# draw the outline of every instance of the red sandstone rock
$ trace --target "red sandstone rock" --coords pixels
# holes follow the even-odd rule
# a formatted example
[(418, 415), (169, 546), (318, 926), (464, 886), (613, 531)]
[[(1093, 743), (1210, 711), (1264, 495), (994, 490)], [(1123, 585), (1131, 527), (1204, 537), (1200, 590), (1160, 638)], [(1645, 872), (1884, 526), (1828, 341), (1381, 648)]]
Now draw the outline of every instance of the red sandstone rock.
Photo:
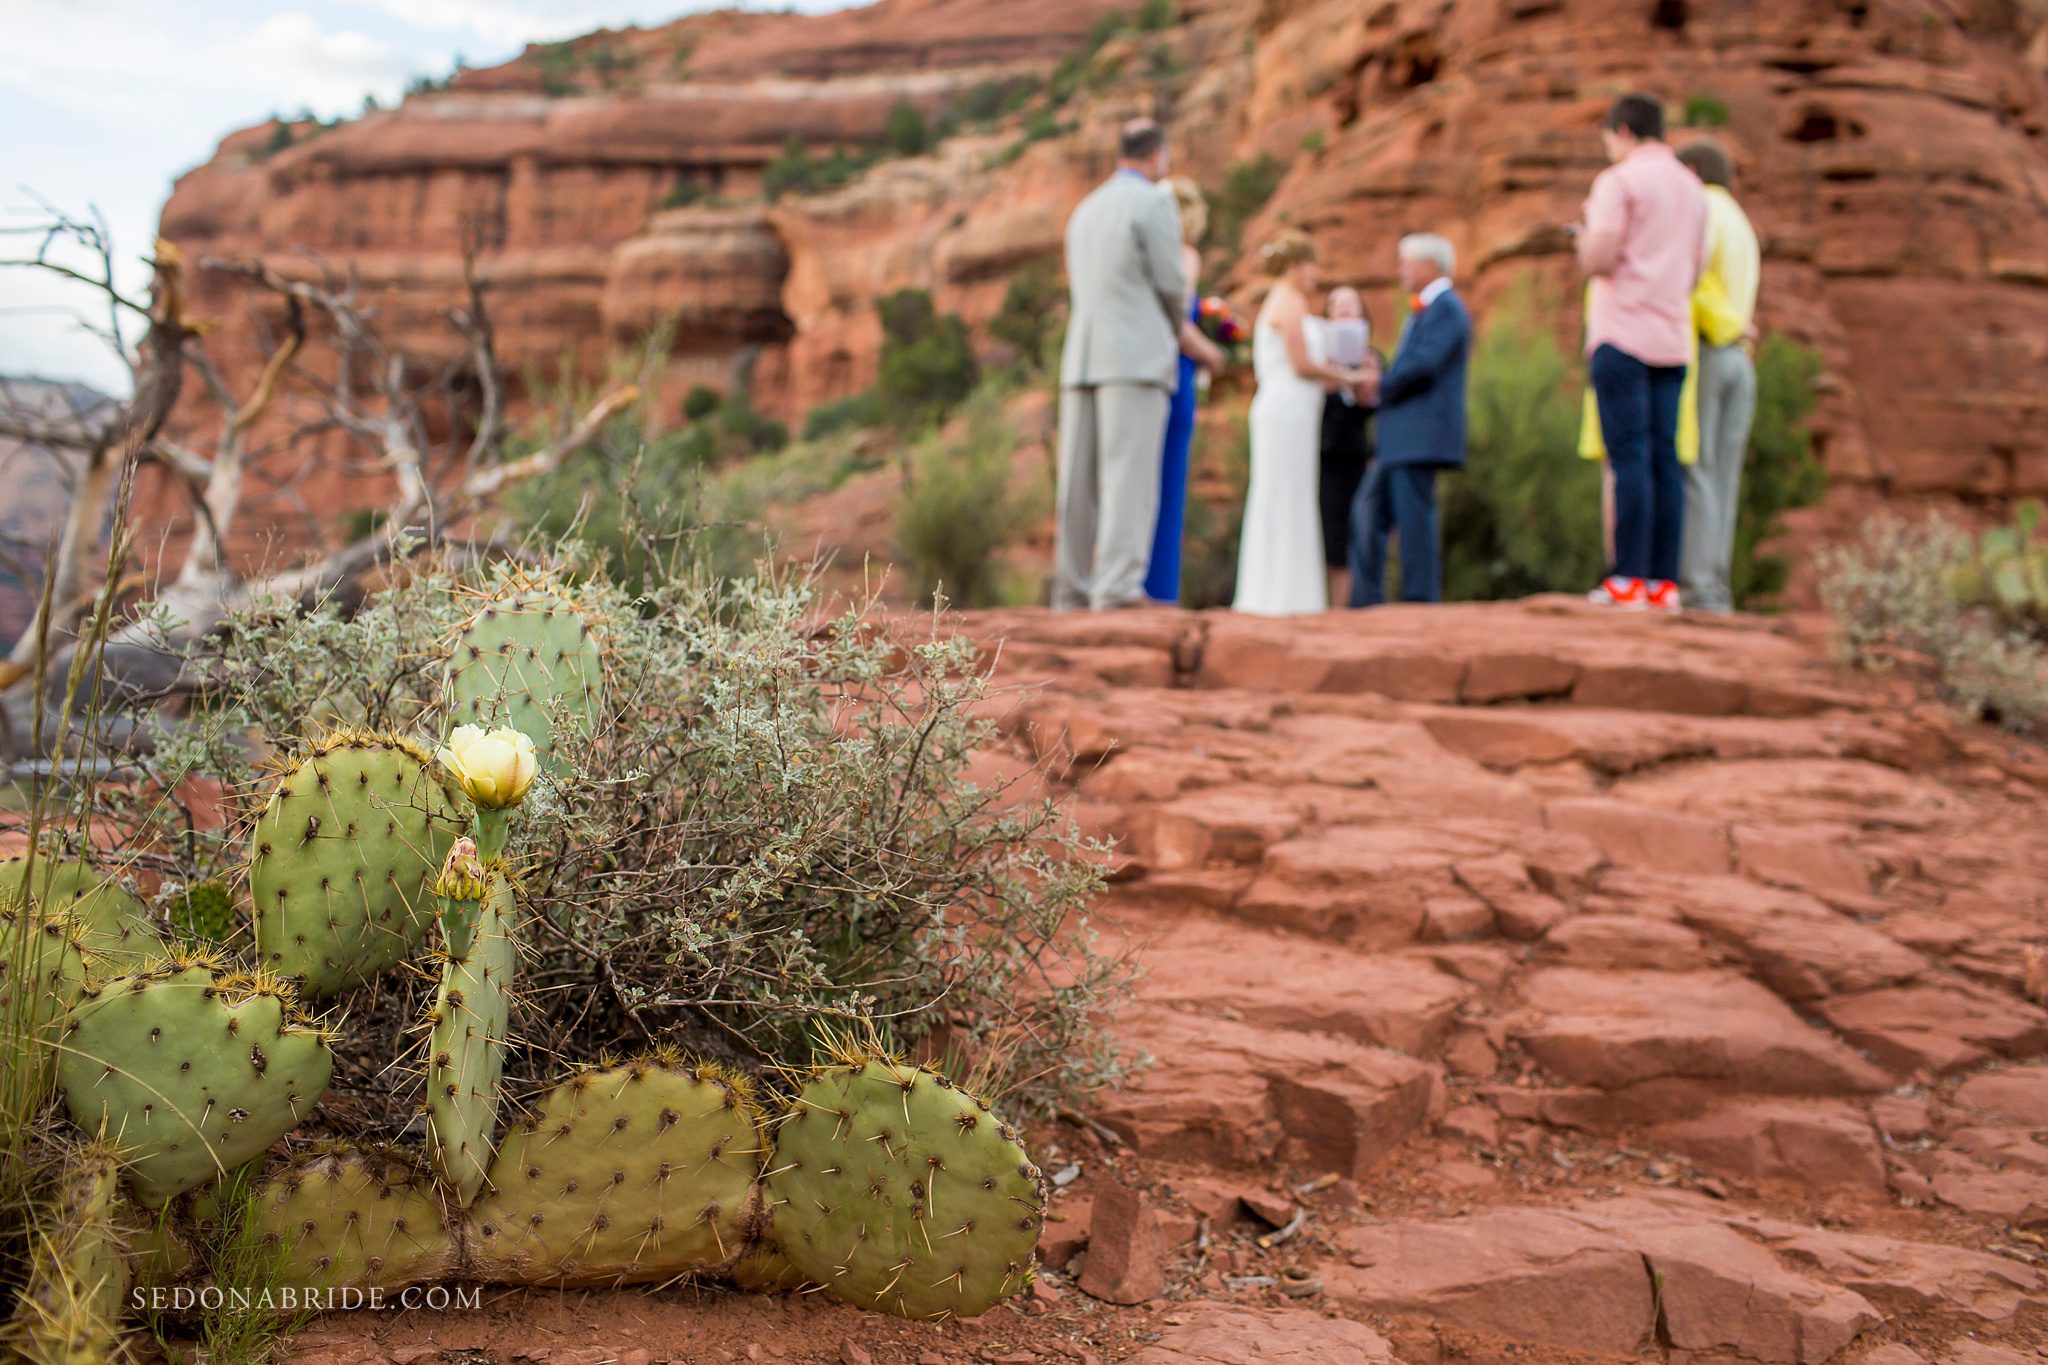
[(1706, 965), (1706, 953), (1698, 935), (1684, 926), (1653, 919), (1614, 914), (1589, 914), (1568, 918), (1551, 929), (1542, 939), (1543, 952), (1571, 966), (1601, 969), (1643, 968), (1670, 971), (1692, 970)]
[(1042, 1229), (1037, 1254), (1041, 1263), (1055, 1269), (1063, 1268), (1089, 1243), (1092, 1208), (1090, 1200), (1068, 1198), (1057, 1203), (1047, 1217)]
[(1725, 1103), (1698, 1117), (1652, 1129), (1652, 1140), (1671, 1150), (1752, 1181), (1792, 1181), (1806, 1188), (1842, 1190), (1882, 1196), (1888, 1188), (1882, 1152), (1869, 1120), (1854, 1105), (1827, 1101), (1748, 1100)]
[(1130, 1365), (1325, 1365), (1400, 1365), (1387, 1341), (1364, 1325), (1299, 1309), (1263, 1312), (1221, 1303), (1199, 1303), (1177, 1311), (1158, 1341), (1130, 1358)]
[(1079, 1288), (1093, 1297), (1116, 1304), (1135, 1304), (1159, 1297), (1165, 1290), (1165, 1258), (1168, 1251), (1167, 1238), (1161, 1226), (1158, 1211), (1146, 1195), (1113, 1179), (1100, 1185), (1095, 1193), (1089, 1228), (1087, 1260), (1080, 1275)]
[(1142, 1153), (1202, 1158), (1228, 1165), (1252, 1165), (1286, 1149), (1302, 1167), (1351, 1175), (1366, 1171), (1424, 1121), (1436, 1097), (1438, 1082), (1434, 1068), (1398, 1053), (1359, 1045), (1325, 1035), (1266, 1028), (1147, 1006), (1131, 1013), (1126, 1036), (1152, 1054), (1155, 1063), (1126, 1088), (1101, 1096), (1095, 1113)]
[(1602, 849), (1609, 859), (1624, 866), (1669, 873), (1722, 873), (1728, 869), (1729, 856), (1725, 831), (1708, 820), (1610, 798), (1573, 798), (1551, 802), (1545, 808), (1545, 821), (1551, 829), (1584, 837)]
[(1956, 1090), (1955, 1101), (1962, 1106), (2012, 1118), (2043, 1127), (2048, 1127), (2048, 1065), (2034, 1065), (1989, 1072), (1970, 1078)]
[(1902, 1070), (1952, 1071), (1984, 1061), (1994, 1054), (2024, 1056), (2048, 1048), (2048, 1012), (1987, 989), (1954, 983), (1903, 986), (1821, 1001), (1816, 1008), (1837, 1030), (1887, 1063)]
[(1724, 973), (1593, 972), (1570, 968), (1550, 968), (1532, 974), (1521, 991), (1539, 1017), (1514, 1031), (1532, 1056), (1566, 1080), (1612, 1089), (1661, 1078), (1708, 1081), (1756, 1091), (1834, 1093), (1882, 1090), (1888, 1079), (1833, 1038), (1802, 1023), (1775, 997), (1746, 978)]

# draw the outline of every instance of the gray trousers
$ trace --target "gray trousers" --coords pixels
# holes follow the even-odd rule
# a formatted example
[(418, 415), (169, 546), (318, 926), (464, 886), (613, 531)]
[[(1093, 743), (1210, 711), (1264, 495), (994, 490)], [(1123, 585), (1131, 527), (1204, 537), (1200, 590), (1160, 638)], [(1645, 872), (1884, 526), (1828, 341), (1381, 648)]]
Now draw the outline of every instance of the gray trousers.
[(1064, 387), (1060, 405), (1054, 609), (1113, 608), (1145, 601), (1143, 582), (1148, 568), (1159, 501), (1163, 445), (1170, 396), (1164, 387), (1137, 384)]
[(1733, 610), (1730, 576), (1739, 505), (1741, 476), (1756, 407), (1757, 389), (1753, 360), (1741, 344), (1719, 347), (1702, 344), (1699, 352), (1697, 386), (1700, 447), (1698, 460), (1686, 468), (1686, 508), (1680, 567), (1684, 605), (1721, 613)]

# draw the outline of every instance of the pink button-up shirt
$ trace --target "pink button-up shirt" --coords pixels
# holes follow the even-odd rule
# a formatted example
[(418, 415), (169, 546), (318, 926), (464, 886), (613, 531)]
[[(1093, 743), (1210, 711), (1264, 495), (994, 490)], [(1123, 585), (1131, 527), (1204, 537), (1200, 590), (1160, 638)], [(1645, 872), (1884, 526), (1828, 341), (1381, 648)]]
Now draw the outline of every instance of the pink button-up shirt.
[(1596, 178), (1584, 208), (1584, 228), (1577, 247), (1580, 263), (1594, 276), (1587, 323), (1586, 354), (1607, 343), (1649, 366), (1679, 366), (1689, 363), (1693, 327), (1690, 298), (1700, 270), (1705, 246), (1706, 208), (1702, 184), (1663, 141), (1644, 142)]

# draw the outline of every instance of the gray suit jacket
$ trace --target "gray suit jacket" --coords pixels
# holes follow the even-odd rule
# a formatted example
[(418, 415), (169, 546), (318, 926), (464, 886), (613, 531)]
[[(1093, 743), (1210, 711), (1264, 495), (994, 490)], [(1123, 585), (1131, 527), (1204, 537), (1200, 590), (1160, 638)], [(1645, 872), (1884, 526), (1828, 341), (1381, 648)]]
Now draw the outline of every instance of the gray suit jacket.
[(1068, 222), (1065, 251), (1072, 303), (1061, 365), (1061, 384), (1068, 387), (1124, 383), (1174, 388), (1177, 378), (1178, 338), (1187, 291), (1178, 207), (1169, 193), (1134, 174), (1119, 170), (1081, 202)]

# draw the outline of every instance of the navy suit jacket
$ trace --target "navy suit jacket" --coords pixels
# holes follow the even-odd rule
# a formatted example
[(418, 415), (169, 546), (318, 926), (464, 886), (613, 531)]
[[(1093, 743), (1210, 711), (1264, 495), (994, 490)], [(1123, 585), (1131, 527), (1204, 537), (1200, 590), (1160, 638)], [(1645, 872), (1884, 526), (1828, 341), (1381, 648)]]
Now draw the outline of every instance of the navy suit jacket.
[(1382, 377), (1377, 422), (1377, 460), (1384, 466), (1425, 466), (1460, 469), (1466, 463), (1466, 385), (1472, 334), (1470, 314), (1454, 290), (1446, 290), (1408, 321), (1393, 360)]

